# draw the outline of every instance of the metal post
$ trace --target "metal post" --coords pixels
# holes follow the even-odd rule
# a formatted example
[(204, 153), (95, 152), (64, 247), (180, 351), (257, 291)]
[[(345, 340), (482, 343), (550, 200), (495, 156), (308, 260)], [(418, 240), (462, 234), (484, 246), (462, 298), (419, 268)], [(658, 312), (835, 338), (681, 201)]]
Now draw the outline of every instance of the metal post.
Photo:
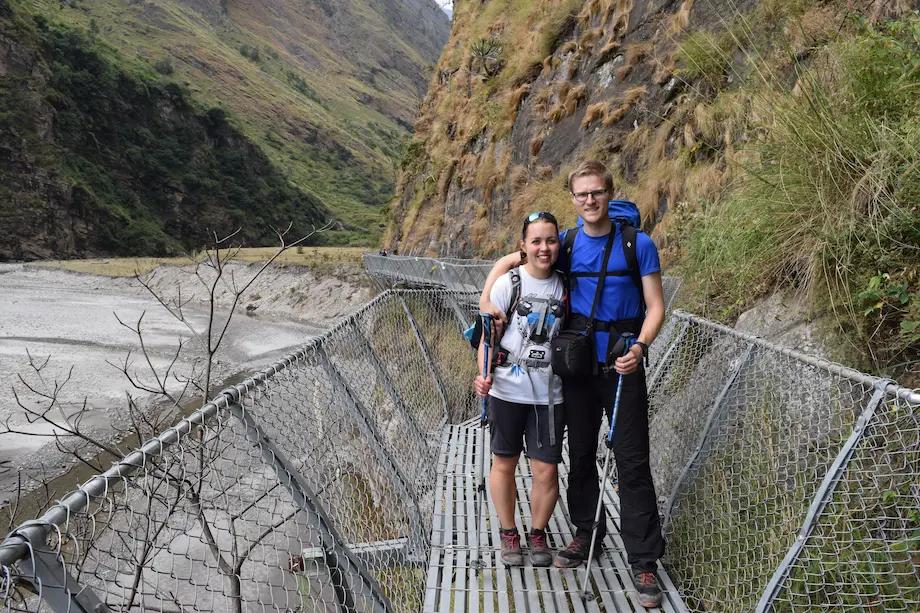
[(784, 582), (788, 577), (789, 572), (805, 545), (833, 494), (858, 443), (862, 438), (869, 423), (873, 418), (878, 407), (887, 396), (886, 388), (893, 383), (889, 380), (881, 379), (875, 383), (873, 395), (859, 417), (849, 438), (845, 441), (824, 477), (814, 497), (798, 534), (783, 560), (772, 576), (755, 609), (756, 613), (764, 613), (771, 610)]
[(431, 353), (411, 312), (402, 295), (398, 294), (397, 296), (407, 318), (417, 343), (421, 351), (427, 366), (435, 384), (437, 391), (441, 398), (443, 405), (443, 416), (442, 423), (446, 422), (450, 409), (447, 397), (446, 389), (434, 364)]
[(707, 420), (699, 436), (696, 447), (672, 485), (672, 489), (665, 503), (665, 510), (662, 523), (662, 532), (666, 529), (670, 521), (675, 501), (681, 487), (694, 463), (696, 462), (705, 446), (726, 397), (741, 371), (749, 360), (753, 352), (753, 344), (748, 344), (744, 353), (738, 361), (730, 367), (725, 383), (714, 401)]
[(412, 434), (425, 445), (427, 438), (418, 424), (402, 400), (386, 369), (367, 338), (358, 326), (356, 321), (351, 322), (364, 353), (372, 363), (379, 379), (394, 405), (396, 410), (412, 430)]
[(341, 388), (348, 403), (358, 417), (356, 421), (363, 435), (376, 455), (379, 463), (387, 468), (393, 477), (394, 483), (404, 500), (409, 501), (415, 513), (411, 513), (409, 532), (410, 539), (420, 542), (423, 538), (421, 532), (424, 525), (422, 512), (418, 505), (418, 497), (414, 495), (409, 485), (409, 481), (388, 451), (386, 443), (372, 422), (367, 409), (354, 393), (342, 375), (328, 357), (323, 349), (318, 349), (318, 354), (327, 372), (335, 385)]
[(375, 613), (391, 613), (393, 609), (382, 589), (359, 558), (352, 553), (330, 519), (316, 496), (307, 484), (299, 475), (288, 468), (293, 465), (284, 454), (268, 437), (237, 399), (228, 394), (228, 410), (246, 427), (246, 439), (259, 448), (263, 461), (272, 467), (281, 485), (290, 491), (294, 504), (307, 515), (309, 524), (320, 534), (324, 560), (329, 571), (340, 607), (344, 611), (351, 612), (365, 609), (356, 609), (354, 584), (360, 585), (359, 592), (371, 602), (369, 610)]

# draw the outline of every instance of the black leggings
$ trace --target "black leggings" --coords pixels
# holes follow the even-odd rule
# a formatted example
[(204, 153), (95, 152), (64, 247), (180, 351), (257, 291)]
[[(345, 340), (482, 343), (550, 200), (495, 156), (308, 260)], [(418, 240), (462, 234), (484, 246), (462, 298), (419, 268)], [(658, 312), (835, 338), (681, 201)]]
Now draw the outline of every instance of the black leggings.
[[(613, 447), (619, 486), (621, 533), (627, 551), (629, 564), (636, 570), (654, 570), (656, 561), (663, 555), (665, 547), (657, 507), (657, 500), (651, 475), (649, 456), (648, 399), (644, 370), (640, 367), (638, 371), (624, 377)], [(563, 380), (569, 443), (570, 468), (567, 495), (570, 517), (578, 534), (590, 536), (599, 493), (599, 478), (596, 458), (601, 415), (612, 409), (617, 383), (617, 374), (567, 378)], [(606, 534), (605, 514), (602, 510), (598, 533), (601, 537)]]

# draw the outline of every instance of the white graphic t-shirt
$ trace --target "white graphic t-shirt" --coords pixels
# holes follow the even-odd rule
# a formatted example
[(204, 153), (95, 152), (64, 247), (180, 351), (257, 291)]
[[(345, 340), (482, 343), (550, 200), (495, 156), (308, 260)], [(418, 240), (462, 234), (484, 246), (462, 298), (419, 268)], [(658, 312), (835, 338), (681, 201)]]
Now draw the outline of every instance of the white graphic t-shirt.
[[(561, 404), (563, 400), (562, 382), (558, 376), (552, 374), (550, 366), (550, 338), (560, 331), (563, 323), (564, 307), (562, 301), (564, 289), (561, 277), (556, 272), (546, 279), (534, 278), (522, 267), (517, 269), (521, 280), (520, 299), (498, 344), (510, 353), (507, 365), (494, 368), (490, 395), (511, 403), (549, 405), (549, 386), (551, 380), (553, 385), (553, 404)], [(511, 275), (506, 274), (497, 280), (490, 293), (492, 303), (506, 313), (514, 294)]]

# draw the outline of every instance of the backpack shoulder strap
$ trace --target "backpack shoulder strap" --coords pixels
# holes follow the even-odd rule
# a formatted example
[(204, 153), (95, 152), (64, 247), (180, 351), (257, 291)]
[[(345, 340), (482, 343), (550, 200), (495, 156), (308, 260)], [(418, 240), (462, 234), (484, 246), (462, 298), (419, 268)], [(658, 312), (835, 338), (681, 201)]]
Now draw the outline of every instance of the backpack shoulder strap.
[(512, 287), (511, 299), (508, 307), (506, 311), (506, 321), (510, 322), (512, 316), (516, 308), (521, 296), (521, 278), (518, 268), (513, 268), (508, 273), (511, 279)]
[(643, 315), (645, 311), (645, 304), (640, 269), (637, 254), (637, 237), (638, 231), (636, 227), (625, 222), (621, 222), (620, 227), (624, 255), (629, 275), (639, 292), (640, 301), (640, 305)]
[(564, 258), (564, 265), (567, 272), (571, 270), (571, 258), (574, 246), (575, 239), (579, 231), (578, 227), (567, 229), (562, 248), (562, 255)]

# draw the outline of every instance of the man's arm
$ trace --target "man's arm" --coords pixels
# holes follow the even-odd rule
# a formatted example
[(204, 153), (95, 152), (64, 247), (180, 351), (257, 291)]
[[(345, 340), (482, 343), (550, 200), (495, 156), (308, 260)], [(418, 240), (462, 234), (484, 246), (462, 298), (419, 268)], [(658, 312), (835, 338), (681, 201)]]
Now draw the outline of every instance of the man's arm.
[[(664, 320), (665, 309), (662, 282), (660, 271), (642, 277), (642, 286), (646, 307), (645, 319), (637, 340), (649, 345), (656, 339)], [(616, 371), (621, 374), (630, 374), (638, 368), (644, 356), (641, 345), (635, 344), (626, 355), (617, 359), (615, 365)]]
[(493, 304), (490, 299), (491, 290), (497, 280), (521, 262), (521, 256), (519, 251), (502, 257), (494, 264), (487, 277), (481, 294), (479, 303), (480, 311), (492, 315), (493, 319), (497, 319), (504, 323), (506, 318), (505, 313)]

